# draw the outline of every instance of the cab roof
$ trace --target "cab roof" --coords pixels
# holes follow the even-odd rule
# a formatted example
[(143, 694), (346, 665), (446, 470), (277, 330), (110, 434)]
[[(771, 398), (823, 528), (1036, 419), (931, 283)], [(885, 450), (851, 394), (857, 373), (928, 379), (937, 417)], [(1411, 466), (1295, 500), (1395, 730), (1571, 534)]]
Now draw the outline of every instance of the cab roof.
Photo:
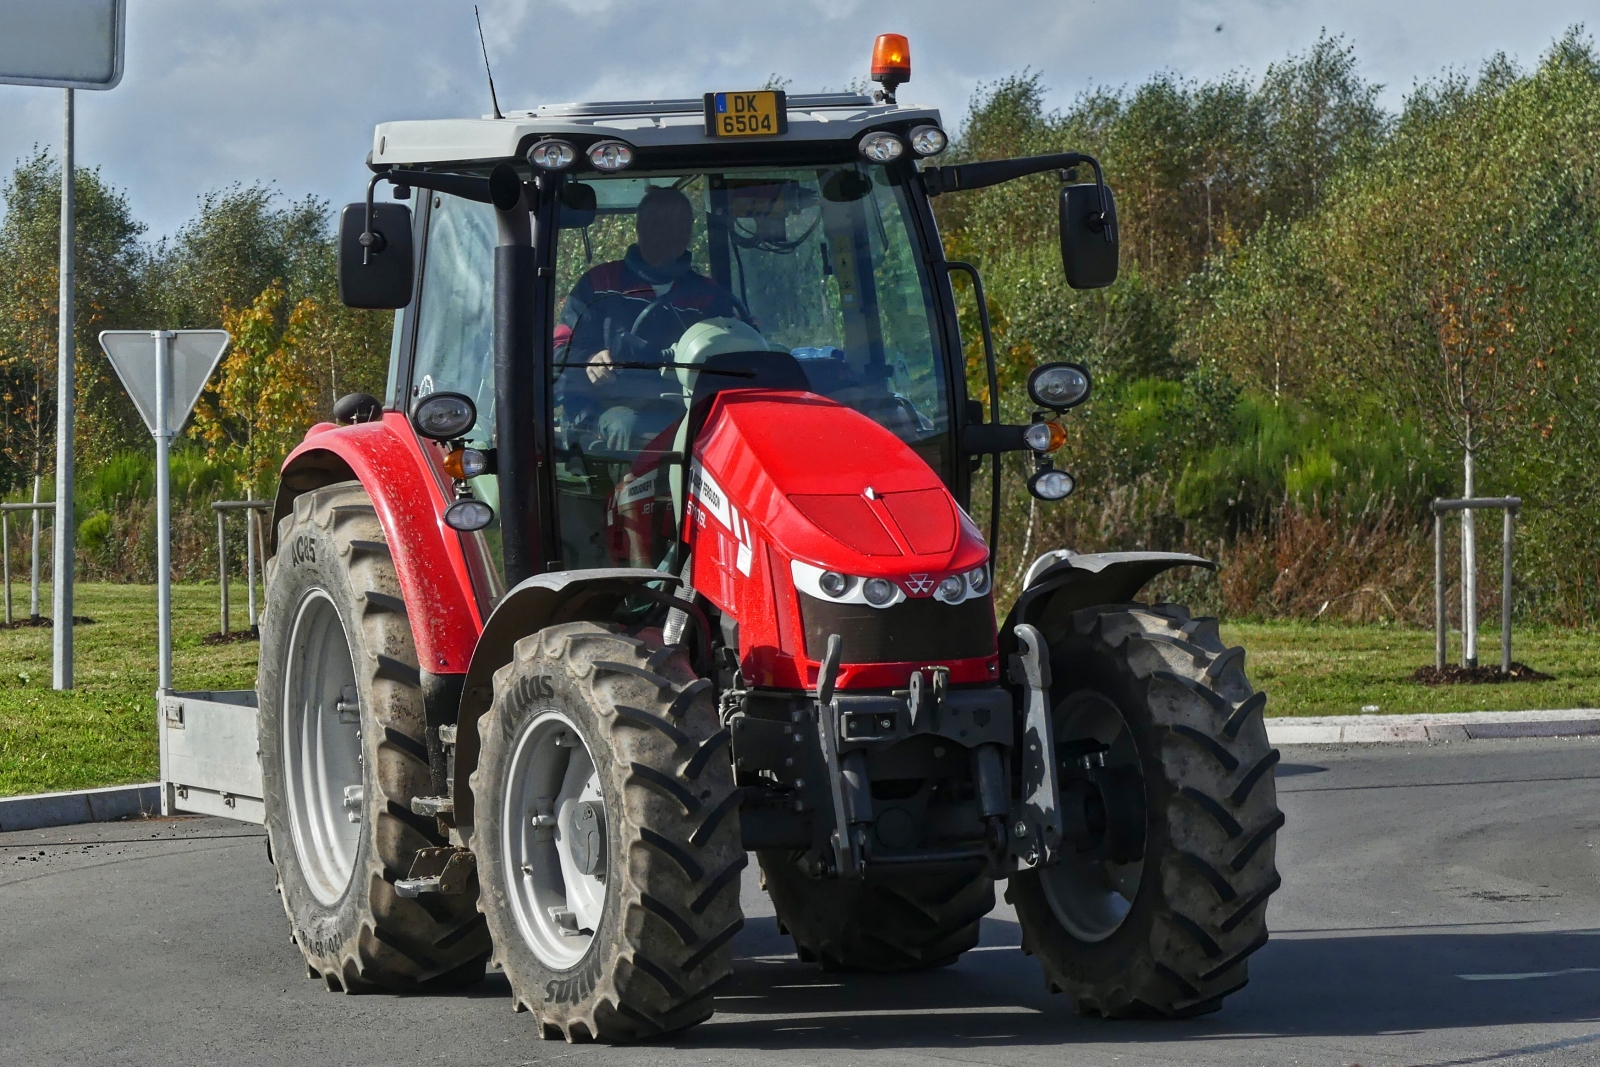
[(521, 158), (534, 141), (551, 136), (571, 138), (580, 147), (600, 139), (619, 139), (645, 151), (720, 147), (851, 142), (870, 129), (902, 129), (921, 123), (942, 125), (938, 110), (878, 102), (871, 97), (852, 93), (793, 95), (787, 97), (788, 132), (771, 136), (719, 139), (706, 134), (702, 98), (542, 105), (534, 109), (508, 112), (501, 118), (424, 120), (388, 122), (377, 125), (369, 164), (373, 167), (478, 163)]

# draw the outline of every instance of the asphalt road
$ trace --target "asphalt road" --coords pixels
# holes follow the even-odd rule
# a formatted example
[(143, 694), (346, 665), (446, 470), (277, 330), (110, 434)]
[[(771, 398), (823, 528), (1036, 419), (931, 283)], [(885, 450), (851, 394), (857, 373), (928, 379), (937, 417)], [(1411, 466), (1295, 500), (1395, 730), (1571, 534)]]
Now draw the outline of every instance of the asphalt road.
[(310, 980), (289, 937), (258, 829), (206, 818), (102, 825), (0, 834), (0, 1042), (5, 1062), (20, 1064), (386, 1064), (874, 1064), (1438, 1065), (1600, 1064), (1600, 747), (1594, 738), (1350, 749), (1286, 749), (1279, 794), (1289, 820), (1278, 853), (1286, 884), (1270, 905), (1274, 940), (1251, 960), (1251, 984), (1212, 1016), (1184, 1023), (1117, 1023), (1077, 1018), (1045, 991), (1035, 963), (1018, 952), (1019, 930), (1004, 904), (986, 921), (982, 946), (943, 972), (899, 977), (834, 977), (796, 960), (753, 881), (746, 884), (747, 927), (737, 942), (737, 974), (712, 1021), (661, 1043), (617, 1048), (540, 1042), (527, 1015), (513, 1015), (499, 975), (460, 995), (428, 997), (342, 996)]

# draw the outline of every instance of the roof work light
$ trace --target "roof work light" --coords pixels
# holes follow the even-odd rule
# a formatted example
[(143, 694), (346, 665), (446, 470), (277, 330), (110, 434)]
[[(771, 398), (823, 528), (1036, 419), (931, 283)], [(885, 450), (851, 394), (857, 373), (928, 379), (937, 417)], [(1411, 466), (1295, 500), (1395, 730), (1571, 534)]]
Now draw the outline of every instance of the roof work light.
[(884, 92), (888, 102), (893, 103), (895, 91), (898, 86), (910, 80), (911, 75), (909, 42), (903, 34), (881, 34), (876, 38), (873, 50), (871, 68), (871, 78), (884, 86)]

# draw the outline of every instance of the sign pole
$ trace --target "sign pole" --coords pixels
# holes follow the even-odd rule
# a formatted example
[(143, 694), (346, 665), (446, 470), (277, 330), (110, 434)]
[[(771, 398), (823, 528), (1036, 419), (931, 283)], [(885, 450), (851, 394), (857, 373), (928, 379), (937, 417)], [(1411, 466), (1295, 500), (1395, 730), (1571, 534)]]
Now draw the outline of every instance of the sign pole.
[(157, 503), (158, 627), (159, 660), (158, 689), (163, 695), (172, 691), (170, 574), (171, 570), (170, 495), (169, 453), (171, 436), (169, 413), (172, 379), (169, 351), (169, 341), (173, 335), (170, 331), (151, 331), (155, 342), (156, 370), (155, 406), (156, 410), (155, 463)]
[(52, 601), (53, 625), (53, 690), (73, 689), (73, 635), (74, 601), (73, 591), (75, 532), (73, 519), (75, 382), (74, 307), (74, 167), (74, 89), (65, 88), (60, 225), (60, 275), (58, 355), (58, 402), (53, 584)]

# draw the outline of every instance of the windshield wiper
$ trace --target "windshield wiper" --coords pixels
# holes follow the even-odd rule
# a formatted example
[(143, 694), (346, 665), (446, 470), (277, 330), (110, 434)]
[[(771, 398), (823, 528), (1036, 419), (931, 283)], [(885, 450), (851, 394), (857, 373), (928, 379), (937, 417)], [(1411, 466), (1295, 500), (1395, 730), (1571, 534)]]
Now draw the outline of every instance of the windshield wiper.
[(554, 368), (585, 367), (596, 366), (617, 369), (662, 369), (667, 368), (695, 370), (706, 374), (745, 378), (754, 378), (758, 376), (756, 371), (711, 368), (699, 363), (687, 362), (675, 362), (612, 361), (603, 363), (579, 362), (561, 362), (552, 364)]

